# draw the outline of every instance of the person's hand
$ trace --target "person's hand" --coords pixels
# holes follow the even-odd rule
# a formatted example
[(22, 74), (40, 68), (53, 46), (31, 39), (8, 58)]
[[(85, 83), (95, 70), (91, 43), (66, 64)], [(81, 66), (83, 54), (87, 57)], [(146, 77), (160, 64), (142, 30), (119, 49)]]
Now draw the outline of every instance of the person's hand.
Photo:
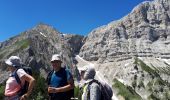
[(57, 93), (57, 88), (53, 87), (48, 87), (48, 93)]
[(28, 96), (29, 95), (25, 94), (21, 96), (20, 100), (26, 100), (26, 99)]

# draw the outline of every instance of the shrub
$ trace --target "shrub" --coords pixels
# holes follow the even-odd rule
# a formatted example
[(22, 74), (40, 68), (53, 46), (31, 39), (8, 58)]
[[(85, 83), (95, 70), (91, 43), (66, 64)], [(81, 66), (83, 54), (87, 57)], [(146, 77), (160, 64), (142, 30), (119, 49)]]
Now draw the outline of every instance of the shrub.
[(5, 85), (1, 84), (0, 87), (0, 100), (4, 100), (4, 95)]
[(113, 87), (118, 89), (118, 94), (116, 95), (120, 95), (124, 97), (125, 99), (126, 100), (141, 100), (142, 98), (135, 92), (136, 91), (131, 88), (133, 87), (127, 86), (126, 86), (122, 83), (120, 82), (116, 79), (114, 79), (114, 83), (115, 83), (113, 86)]

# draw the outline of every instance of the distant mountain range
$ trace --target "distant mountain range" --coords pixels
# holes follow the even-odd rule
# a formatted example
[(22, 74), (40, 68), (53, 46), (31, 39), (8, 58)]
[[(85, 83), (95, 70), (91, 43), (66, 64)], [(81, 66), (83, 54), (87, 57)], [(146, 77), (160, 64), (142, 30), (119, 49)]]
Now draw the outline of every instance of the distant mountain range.
[[(140, 4), (133, 9), (131, 13), (121, 19), (95, 29), (86, 37), (78, 35), (68, 34), (64, 34), (59, 32), (49, 25), (41, 24), (38, 25), (32, 29), (22, 33), (15, 37), (13, 37), (6, 41), (0, 44), (0, 70), (2, 81), (5, 79), (8, 73), (5, 72), (4, 61), (7, 58), (12, 55), (17, 55), (21, 57), (22, 61), (31, 67), (38, 71), (44, 76), (46, 76), (46, 72), (50, 69), (50, 61), (52, 54), (56, 53), (60, 53), (62, 55), (64, 64), (62, 64), (70, 67), (74, 75), (75, 71), (73, 67), (75, 59), (75, 55), (79, 55), (86, 60), (94, 64), (99, 72), (113, 85), (114, 93), (117, 93), (117, 97), (121, 100), (121, 99), (130, 100), (168, 100), (170, 97), (170, 0), (155, 0), (153, 1), (147, 1)], [(81, 65), (79, 63), (79, 68)]]

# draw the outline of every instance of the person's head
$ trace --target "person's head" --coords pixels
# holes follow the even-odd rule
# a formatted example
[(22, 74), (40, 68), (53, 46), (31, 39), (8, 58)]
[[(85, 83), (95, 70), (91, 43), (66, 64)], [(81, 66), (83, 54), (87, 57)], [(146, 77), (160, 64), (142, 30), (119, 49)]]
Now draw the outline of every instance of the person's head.
[(60, 55), (56, 54), (55, 53), (52, 57), (51, 62), (52, 65), (54, 70), (57, 70), (61, 68), (62, 61)]
[(85, 65), (87, 66), (83, 66), (82, 68), (79, 68), (81, 77), (82, 79), (87, 80), (94, 79), (96, 72), (93, 66), (89, 65)]
[(12, 71), (21, 66), (21, 59), (17, 56), (12, 56), (8, 58), (5, 62), (7, 64), (8, 68), (6, 68), (10, 71)]

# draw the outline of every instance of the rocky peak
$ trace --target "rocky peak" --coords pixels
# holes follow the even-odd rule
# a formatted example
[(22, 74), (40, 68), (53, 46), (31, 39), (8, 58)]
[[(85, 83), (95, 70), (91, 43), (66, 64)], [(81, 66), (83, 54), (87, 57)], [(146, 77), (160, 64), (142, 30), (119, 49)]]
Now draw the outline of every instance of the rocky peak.
[(44, 33), (45, 35), (49, 35), (60, 34), (60, 32), (58, 31), (52, 26), (45, 24), (39, 23), (41, 24), (39, 24), (32, 29), (32, 30), (36, 30), (35, 31)]
[[(67, 39), (64, 38), (63, 33), (59, 32), (54, 28), (51, 26), (43, 24), (39, 24), (33, 28), (24, 32), (23, 32), (17, 36), (13, 37), (6, 41), (1, 43), (0, 47), (0, 71), (5, 69), (4, 64), (4, 60), (11, 56), (11, 55), (15, 55), (19, 56), (22, 60), (22, 62), (36, 70), (36, 71), (42, 73), (40, 74), (46, 75), (46, 70), (47, 72), (50, 68), (51, 70), (50, 62), (51, 56), (54, 54), (61, 54), (63, 61), (63, 66), (72, 66), (72, 64), (71, 57), (75, 54), (69, 48), (71, 47), (75, 49), (80, 49), (81, 46), (82, 46), (81, 42), (83, 38), (83, 36), (73, 35), (67, 36)], [(79, 41), (81, 45), (74, 44), (75, 43), (79, 43)], [(75, 51), (76, 53), (76, 50), (72, 50)]]
[(144, 20), (145, 18), (145, 21), (153, 25), (155, 24), (160, 25), (164, 24), (167, 25), (169, 24), (170, 16), (169, 18), (170, 14), (169, 10), (170, 4), (169, 6), (170, 1), (168, 0), (154, 0), (156, 1), (149, 2), (145, 2), (136, 7), (132, 12), (133, 13), (135, 13), (141, 15)]

